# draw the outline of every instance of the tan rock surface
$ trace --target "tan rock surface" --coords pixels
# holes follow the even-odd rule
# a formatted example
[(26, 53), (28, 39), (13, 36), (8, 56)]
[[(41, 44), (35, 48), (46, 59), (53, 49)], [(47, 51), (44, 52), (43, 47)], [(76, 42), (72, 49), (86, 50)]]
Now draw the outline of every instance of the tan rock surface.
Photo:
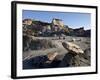
[(63, 47), (69, 51), (69, 52), (77, 54), (83, 54), (84, 52), (79, 46), (73, 43), (69, 42), (62, 42)]

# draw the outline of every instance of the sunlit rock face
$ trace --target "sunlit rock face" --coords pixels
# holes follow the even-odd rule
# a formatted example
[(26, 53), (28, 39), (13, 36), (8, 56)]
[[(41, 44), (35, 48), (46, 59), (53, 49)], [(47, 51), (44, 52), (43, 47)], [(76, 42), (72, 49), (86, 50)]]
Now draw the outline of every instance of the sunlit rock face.
[(24, 25), (31, 25), (32, 23), (32, 19), (24, 19), (23, 22)]
[(58, 31), (62, 29), (63, 29), (64, 25), (62, 20), (60, 19), (55, 19), (55, 17), (52, 21), (52, 30), (54, 31)]

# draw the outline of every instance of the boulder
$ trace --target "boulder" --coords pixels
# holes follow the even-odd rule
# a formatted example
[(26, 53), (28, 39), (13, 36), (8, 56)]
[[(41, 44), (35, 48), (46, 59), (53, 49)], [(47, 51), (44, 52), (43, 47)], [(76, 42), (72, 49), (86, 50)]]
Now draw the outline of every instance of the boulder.
[(69, 42), (62, 42), (63, 47), (69, 51), (70, 53), (77, 54), (83, 54), (84, 52), (79, 46), (73, 43)]

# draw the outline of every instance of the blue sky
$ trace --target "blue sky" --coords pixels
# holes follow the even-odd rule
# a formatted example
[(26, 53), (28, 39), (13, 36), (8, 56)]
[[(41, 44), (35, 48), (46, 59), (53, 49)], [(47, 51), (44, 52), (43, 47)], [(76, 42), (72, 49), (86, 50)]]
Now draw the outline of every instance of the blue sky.
[(27, 10), (23, 10), (22, 15), (22, 19), (24, 19), (28, 18), (42, 21), (51, 23), (51, 22), (53, 18), (57, 18), (63, 20), (63, 22), (64, 24), (70, 26), (68, 27), (75, 28), (84, 27), (86, 29), (90, 29), (91, 19), (91, 14), (87, 13), (83, 13), (69, 12), (58, 12), (44, 11), (39, 11)]

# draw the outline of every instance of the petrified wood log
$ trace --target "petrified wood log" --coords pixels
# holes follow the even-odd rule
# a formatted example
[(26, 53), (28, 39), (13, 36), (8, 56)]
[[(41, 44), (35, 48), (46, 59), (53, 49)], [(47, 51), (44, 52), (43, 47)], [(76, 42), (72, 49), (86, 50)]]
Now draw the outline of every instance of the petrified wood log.
[(69, 42), (62, 42), (63, 47), (66, 49), (71, 53), (75, 54), (75, 55), (79, 54), (83, 54), (84, 52), (79, 46), (73, 43)]

